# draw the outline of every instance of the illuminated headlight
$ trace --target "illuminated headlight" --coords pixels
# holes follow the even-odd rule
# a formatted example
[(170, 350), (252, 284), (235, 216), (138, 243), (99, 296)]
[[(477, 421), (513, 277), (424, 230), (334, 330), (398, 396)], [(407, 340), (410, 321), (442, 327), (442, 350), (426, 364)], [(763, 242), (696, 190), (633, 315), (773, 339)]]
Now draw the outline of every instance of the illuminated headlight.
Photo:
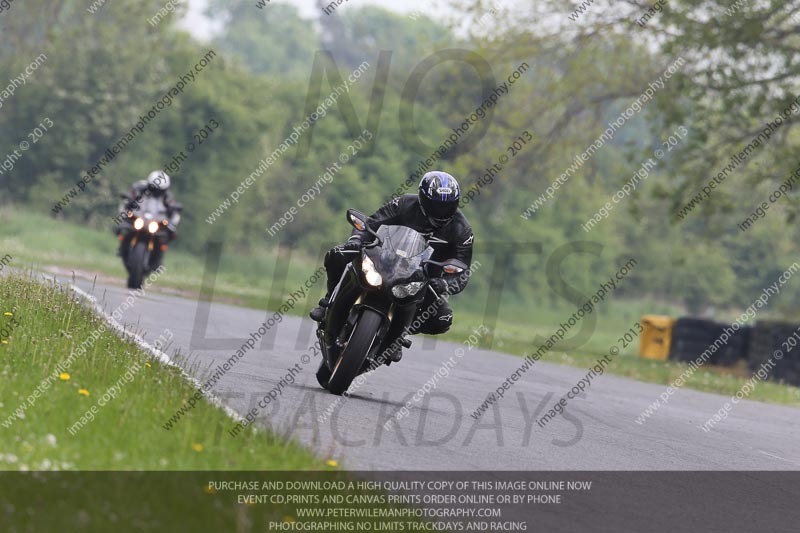
[(141, 218), (137, 218), (134, 222), (133, 226), (136, 230), (140, 230), (144, 227), (145, 221)]
[(382, 277), (375, 269), (374, 263), (368, 256), (364, 255), (362, 261), (362, 270), (365, 275), (367, 283), (375, 287), (379, 287), (382, 283)]
[(159, 223), (156, 221), (151, 221), (148, 226), (148, 230), (151, 234), (155, 234), (159, 229)]
[(392, 292), (395, 297), (400, 298), (405, 298), (416, 294), (422, 289), (426, 282), (413, 282), (405, 285), (398, 285), (392, 288)]

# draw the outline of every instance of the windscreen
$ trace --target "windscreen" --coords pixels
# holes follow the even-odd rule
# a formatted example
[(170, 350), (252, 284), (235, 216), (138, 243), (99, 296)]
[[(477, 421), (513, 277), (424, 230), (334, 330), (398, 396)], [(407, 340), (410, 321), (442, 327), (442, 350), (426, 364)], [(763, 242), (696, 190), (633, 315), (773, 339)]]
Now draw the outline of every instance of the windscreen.
[(140, 202), (140, 207), (135, 212), (136, 215), (144, 218), (158, 220), (166, 218), (166, 208), (161, 198), (157, 198), (150, 196), (145, 196)]
[(375, 262), (378, 269), (388, 282), (408, 279), (420, 270), (422, 261), (430, 258), (433, 252), (423, 235), (408, 227), (387, 225), (379, 228), (377, 232), (383, 243), (382, 247), (369, 251), (370, 258)]

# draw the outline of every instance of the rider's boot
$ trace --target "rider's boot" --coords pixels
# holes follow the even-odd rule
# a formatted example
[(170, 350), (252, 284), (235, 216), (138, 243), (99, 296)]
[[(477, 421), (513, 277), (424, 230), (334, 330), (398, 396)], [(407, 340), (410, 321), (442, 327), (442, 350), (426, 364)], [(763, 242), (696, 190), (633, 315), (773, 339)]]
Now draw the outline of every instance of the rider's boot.
[(329, 305), (330, 295), (328, 294), (318, 302), (318, 306), (311, 310), (309, 314), (310, 318), (315, 321), (319, 323), (323, 321), (325, 317), (326, 309)]
[(389, 345), (383, 354), (385, 363), (387, 366), (394, 362), (395, 363), (399, 362), (402, 358), (402, 347), (409, 348), (412, 344), (410, 340), (402, 336), (401, 338)]

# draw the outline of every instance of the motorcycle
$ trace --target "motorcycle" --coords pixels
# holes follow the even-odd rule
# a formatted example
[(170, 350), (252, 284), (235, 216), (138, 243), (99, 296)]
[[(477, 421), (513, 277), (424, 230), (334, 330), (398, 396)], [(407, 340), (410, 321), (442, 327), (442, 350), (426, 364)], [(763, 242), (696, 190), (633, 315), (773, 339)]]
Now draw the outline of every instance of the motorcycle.
[(347, 212), (347, 221), (358, 230), (370, 233), (375, 238), (360, 251), (350, 251), (354, 256), (326, 304), (325, 319), (317, 326), (317, 336), (324, 357), (316, 375), (319, 384), (333, 394), (342, 395), (358, 375), (377, 368), (386, 362), (383, 354), (394, 342), (407, 349), (412, 345), (405, 335), (427, 290), (433, 291), (429, 284), (432, 268), (438, 267), (441, 275), (462, 273), (468, 269), (467, 265), (454, 258), (441, 263), (430, 259), (434, 251), (431, 244), (447, 242), (403, 226), (385, 225), (374, 231), (367, 225), (367, 216), (350, 208)]
[[(127, 287), (131, 289), (140, 289), (145, 278), (159, 267), (164, 253), (168, 248), (171, 233), (176, 229), (170, 225), (167, 210), (159, 198), (147, 197), (136, 208), (125, 213), (120, 223), (119, 239), (124, 242), (121, 255), (128, 274)], [(121, 195), (122, 199), (129, 200), (128, 195)], [(172, 209), (180, 210), (181, 206), (176, 206)]]

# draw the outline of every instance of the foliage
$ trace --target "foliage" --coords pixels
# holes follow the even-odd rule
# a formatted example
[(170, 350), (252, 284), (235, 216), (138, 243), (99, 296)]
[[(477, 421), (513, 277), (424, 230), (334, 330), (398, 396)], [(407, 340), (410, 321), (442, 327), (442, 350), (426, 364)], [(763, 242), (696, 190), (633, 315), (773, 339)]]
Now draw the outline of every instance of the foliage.
[[(378, 8), (350, 6), (334, 15), (305, 20), (294, 7), (274, 1), (261, 10), (246, 0), (210, 3), (209, 12), (222, 27), (209, 46), (197, 42), (165, 20), (156, 27), (126, 22), (151, 15), (161, 7), (156, 0), (108, 2), (97, 15), (88, 15), (81, 4), (62, 0), (41, 11), (30, 3), (15, 3), (13, 17), (0, 17), (0, 69), (14, 75), (42, 52), (48, 59), (0, 110), (0, 154), (8, 154), (46, 116), (56, 125), (1, 177), (5, 193), (0, 201), (24, 204), (45, 214), (119, 137), (210, 49), (218, 53), (212, 64), (57, 216), (107, 228), (120, 192), (158, 166), (168, 164), (212, 118), (221, 126), (174, 171), (175, 191), (186, 210), (177, 247), (198, 255), (210, 241), (220, 241), (240, 253), (288, 246), (314, 258), (349, 233), (341, 213), (349, 206), (372, 212), (479, 107), (485, 98), (477, 71), (466, 63), (448, 60), (420, 73), (417, 93), (407, 90), (410, 73), (433, 54), (448, 49), (470, 50), (487, 61), (498, 86), (523, 62), (530, 67), (480, 122), (487, 132), (474, 147), (448, 149), (433, 166), (454, 172), (468, 191), (526, 130), (533, 137), (464, 210), (475, 228), (476, 242), (487, 248), (502, 242), (540, 243), (540, 253), (520, 254), (510, 261), (508, 283), (519, 297), (543, 306), (566, 303), (546, 274), (548, 259), (567, 242), (588, 240), (601, 244), (600, 253), (572, 253), (560, 264), (561, 276), (582, 293), (589, 293), (632, 256), (641, 263), (619, 288), (618, 296), (678, 300), (695, 311), (745, 306), (793, 262), (797, 230), (784, 225), (798, 209), (794, 196), (786, 197), (747, 233), (735, 227), (797, 166), (795, 114), (761, 151), (684, 220), (676, 220), (676, 211), (702, 188), (743, 142), (788, 104), (796, 83), (796, 2), (750, 2), (730, 17), (718, 1), (673, 0), (642, 29), (631, 20), (646, 7), (638, 2), (593, 4), (576, 24), (567, 17), (579, 2), (548, 2), (510, 12), (477, 0), (458, 4), (473, 22), (469, 32), (458, 32), (426, 17), (398, 15)], [(542, 209), (527, 220), (520, 216), (679, 54), (688, 65), (570, 177)], [(255, 170), (308, 116), (311, 69), (324, 67), (321, 102), (336, 89), (330, 74), (334, 67), (344, 79), (365, 60), (370, 66), (302, 137), (311, 146), (307, 153), (294, 145), (262, 174)], [(580, 229), (680, 125), (688, 129), (690, 135), (589, 234)], [(281, 219), (344, 153), (352, 156), (331, 181), (272, 238), (265, 230)], [(256, 181), (211, 225), (205, 221), (252, 173)], [(375, 143), (351, 154), (355, 125), (374, 128)], [(320, 62), (319, 48), (330, 51), (335, 64)]]

